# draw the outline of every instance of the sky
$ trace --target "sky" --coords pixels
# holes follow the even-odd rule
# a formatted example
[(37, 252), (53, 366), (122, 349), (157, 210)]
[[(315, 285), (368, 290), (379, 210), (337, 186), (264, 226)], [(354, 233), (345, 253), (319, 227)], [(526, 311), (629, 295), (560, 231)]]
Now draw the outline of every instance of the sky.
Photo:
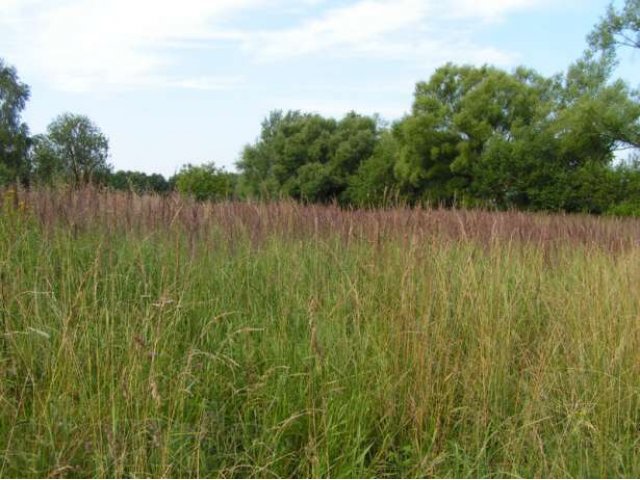
[[(89, 116), (109, 138), (113, 168), (171, 175), (183, 165), (210, 162), (232, 171), (245, 145), (257, 141), (262, 120), (273, 110), (301, 110), (339, 118), (351, 110), (366, 114), (376, 113), (389, 122), (400, 118), (410, 110), (415, 83), (429, 78), (437, 67), (447, 62), (481, 65), (487, 63), (509, 70), (523, 64), (547, 75), (561, 72), (583, 52), (588, 32), (605, 12), (608, 0), (105, 0), (0, 0), (0, 57), (16, 68), (21, 79), (31, 87), (31, 97), (23, 116), (33, 133), (42, 133), (56, 116), (67, 111)], [(618, 74), (637, 86), (638, 59), (629, 54)]]

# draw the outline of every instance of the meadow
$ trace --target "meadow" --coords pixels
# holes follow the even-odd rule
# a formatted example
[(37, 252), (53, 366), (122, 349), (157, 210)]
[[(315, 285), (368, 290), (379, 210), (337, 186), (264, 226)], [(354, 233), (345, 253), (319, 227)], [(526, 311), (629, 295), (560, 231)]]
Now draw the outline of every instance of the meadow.
[(176, 196), (140, 196), (89, 189), (2, 191), (0, 197), (0, 477), (523, 477), (639, 477), (640, 469), (640, 220), (573, 215), (397, 208), (363, 211), (289, 203), (200, 203)]

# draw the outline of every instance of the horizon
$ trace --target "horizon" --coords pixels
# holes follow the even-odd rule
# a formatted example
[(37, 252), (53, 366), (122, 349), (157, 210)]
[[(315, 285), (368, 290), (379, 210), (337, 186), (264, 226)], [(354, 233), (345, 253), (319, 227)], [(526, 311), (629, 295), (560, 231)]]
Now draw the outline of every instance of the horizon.
[[(42, 133), (56, 116), (65, 112), (84, 114), (93, 120), (110, 140), (110, 162), (116, 170), (134, 170), (171, 176), (185, 164), (210, 163), (233, 172), (243, 147), (258, 138), (261, 121), (273, 110), (297, 110), (339, 118), (351, 111), (395, 121), (410, 110), (415, 83), (428, 79), (435, 69), (445, 63), (491, 64), (509, 71), (522, 64), (547, 76), (564, 71), (585, 50), (587, 33), (604, 13), (609, 1), (570, 1), (560, 5), (548, 0), (491, 0), (476, 6), (472, 0), (452, 0), (444, 6), (432, 0), (359, 0), (353, 1), (227, 0), (185, 0), (181, 3), (149, 0), (100, 2), (89, 0), (0, 0), (0, 44), (5, 61), (16, 68), (21, 80), (31, 87), (31, 97), (23, 116), (33, 134)], [(626, 56), (616, 74), (635, 87), (633, 70), (636, 60), (632, 53)]]

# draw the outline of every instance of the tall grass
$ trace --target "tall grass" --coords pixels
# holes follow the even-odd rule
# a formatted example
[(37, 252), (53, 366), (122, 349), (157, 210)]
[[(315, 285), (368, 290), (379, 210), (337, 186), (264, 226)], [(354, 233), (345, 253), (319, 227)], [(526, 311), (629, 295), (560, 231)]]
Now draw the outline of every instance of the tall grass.
[(640, 222), (609, 219), (505, 213), (405, 210), (343, 212), (333, 207), (303, 207), (290, 204), (197, 204), (181, 198), (138, 197), (85, 190), (5, 193), (0, 228), (0, 476), (113, 477), (146, 476), (284, 477), (507, 476), (640, 476), (640, 377)]

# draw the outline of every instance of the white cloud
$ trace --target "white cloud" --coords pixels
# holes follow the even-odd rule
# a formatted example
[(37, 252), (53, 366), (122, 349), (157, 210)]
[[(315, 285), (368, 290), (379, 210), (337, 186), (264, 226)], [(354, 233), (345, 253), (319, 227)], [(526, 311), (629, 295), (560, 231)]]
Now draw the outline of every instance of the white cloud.
[(31, 8), (35, 5), (33, 4), (42, 3), (43, 0), (0, 0), (0, 12), (2, 15), (0, 18), (4, 22), (15, 19), (15, 16), (26, 10), (27, 8)]
[(208, 91), (215, 90), (229, 90), (245, 84), (247, 80), (242, 76), (205, 76), (186, 78), (176, 78), (174, 79), (163, 77), (158, 78), (156, 82), (149, 82), (149, 86), (154, 84), (158, 87), (179, 88)]
[(428, 10), (429, 2), (422, 0), (364, 0), (348, 6), (328, 10), (321, 18), (309, 20), (298, 26), (273, 32), (261, 32), (252, 37), (250, 47), (259, 53), (260, 59), (267, 60), (310, 54), (336, 48), (360, 49), (367, 46), (368, 42), (403, 29), (416, 28)]
[[(354, 56), (438, 64), (448, 60), (506, 65), (513, 61), (515, 55), (494, 47), (479, 45), (473, 41), (474, 21), (496, 21), (514, 10), (532, 7), (550, 0), (397, 0), (354, 0), (339, 5), (325, 0), (0, 0), (0, 47), (9, 58), (19, 59), (21, 69), (37, 73), (59, 89), (81, 91), (158, 87), (169, 88), (214, 89), (232, 88), (242, 81), (238, 71), (224, 71), (225, 63), (198, 66), (181, 76), (181, 53), (194, 48), (227, 48), (249, 59), (265, 62), (278, 61), (307, 56), (337, 57)], [(292, 20), (285, 12), (291, 9), (321, 12), (312, 17), (308, 15), (296, 24), (277, 28), (228, 28), (236, 14), (260, 15), (267, 7), (281, 13), (280, 26)]]
[(505, 15), (514, 11), (530, 8), (540, 5), (549, 0), (451, 0), (447, 6), (447, 12), (454, 18), (473, 18), (488, 21), (493, 21), (502, 19)]
[[(497, 21), (510, 12), (542, 4), (549, 0), (453, 0), (446, 2), (435, 0), (360, 0), (345, 6), (327, 10), (319, 18), (309, 19), (296, 26), (277, 30), (257, 32), (245, 38), (245, 46), (259, 61), (274, 61), (321, 53), (336, 56), (362, 55), (385, 59), (418, 60), (439, 58), (439, 62), (450, 60), (495, 63), (501, 66), (510, 63), (514, 55), (494, 47), (477, 45), (471, 41), (474, 22)], [(460, 29), (460, 21), (465, 22), (466, 28)]]
[[(203, 88), (203, 80), (186, 79), (182, 81), (161, 77), (160, 73), (172, 66), (170, 55), (175, 43), (215, 37), (217, 23), (236, 12), (261, 4), (265, 0), (183, 0), (179, 2), (164, 0), (76, 0), (51, 3), (40, 2), (37, 9), (16, 0), (1, 0), (0, 10), (11, 22), (4, 22), (21, 40), (10, 43), (9, 49), (33, 70), (42, 71), (51, 82), (61, 89), (79, 91), (101, 88), (115, 88), (156, 85), (181, 85), (185, 88)], [(39, 0), (28, 0), (33, 3)]]

